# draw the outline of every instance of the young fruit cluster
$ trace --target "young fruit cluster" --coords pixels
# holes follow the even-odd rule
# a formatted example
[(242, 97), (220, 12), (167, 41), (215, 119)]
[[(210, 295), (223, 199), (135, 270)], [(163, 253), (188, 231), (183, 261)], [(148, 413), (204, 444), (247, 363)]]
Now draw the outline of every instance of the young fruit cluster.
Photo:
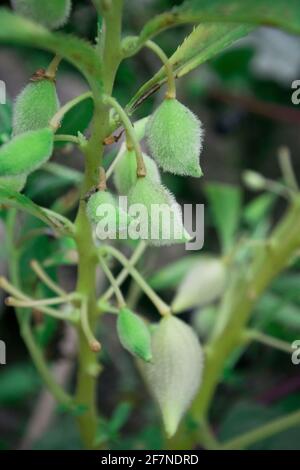
[(55, 29), (63, 26), (66, 22), (70, 14), (71, 8), (71, 0), (12, 0), (12, 5), (15, 10), (19, 14), (37, 22), (51, 29)]
[[(121, 146), (124, 150), (114, 169), (114, 184), (119, 194), (128, 196), (129, 212), (128, 222), (131, 222), (135, 231), (134, 238), (145, 240), (150, 244), (157, 246), (187, 242), (192, 239), (183, 226), (181, 209), (174, 197), (161, 183), (161, 177), (157, 165), (165, 171), (180, 175), (187, 175), (199, 177), (203, 174), (199, 164), (199, 157), (202, 145), (203, 131), (200, 121), (192, 112), (174, 98), (167, 97), (164, 101), (149, 119), (142, 120), (140, 125), (135, 125), (136, 141), (141, 140), (146, 134), (152, 155), (154, 159), (143, 153), (138, 157), (142, 158), (146, 176), (139, 173), (138, 158), (136, 148)], [(96, 205), (91, 202), (88, 206), (89, 219), (94, 223), (96, 222), (95, 212), (92, 213), (91, 208), (95, 211)]]
[(54, 81), (48, 78), (43, 71), (39, 77), (35, 76), (19, 95), (16, 100), (14, 108), (13, 125), (13, 139), (6, 144), (0, 147), (0, 186), (17, 191), (21, 191), (25, 185), (27, 176), (38, 168), (49, 159), (53, 151), (53, 144), (54, 138), (52, 129), (49, 126), (49, 122), (58, 110), (59, 104)]

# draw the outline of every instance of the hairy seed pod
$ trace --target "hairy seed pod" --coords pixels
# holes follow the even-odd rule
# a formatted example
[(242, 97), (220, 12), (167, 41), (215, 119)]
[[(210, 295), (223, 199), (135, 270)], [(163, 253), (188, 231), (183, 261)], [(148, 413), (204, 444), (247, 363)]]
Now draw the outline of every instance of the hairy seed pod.
[(14, 176), (24, 174), (28, 174), (34, 171), (49, 159), (52, 154), (53, 148), (53, 133), (51, 129), (47, 128), (38, 130), (27, 132), (15, 137), (0, 148), (0, 176)]
[[(119, 194), (123, 195), (127, 195), (132, 187), (133, 187), (137, 180), (137, 166), (136, 155), (134, 151), (130, 151), (126, 150), (120, 161), (118, 163), (114, 171), (114, 182)], [(143, 153), (143, 158), (145, 165), (147, 173), (147, 177), (152, 181), (157, 183), (161, 182), (160, 174), (156, 164), (153, 159)]]
[(118, 315), (117, 326), (118, 336), (123, 347), (135, 356), (147, 362), (151, 361), (152, 357), (151, 346), (151, 337), (150, 332), (146, 324), (139, 316), (132, 312), (127, 308), (123, 308)]
[(152, 337), (152, 352), (153, 356), (151, 364), (139, 361), (140, 369), (150, 390), (160, 407), (166, 432), (170, 438), (174, 435), (182, 418), (198, 390), (202, 378), (203, 360), (203, 351), (198, 339), (192, 328), (181, 320), (173, 316), (167, 316), (161, 320), (160, 324), (154, 331)]
[(114, 195), (107, 191), (98, 191), (89, 198), (86, 209), (87, 211), (87, 215), (92, 225), (96, 226), (96, 233), (98, 238), (102, 240), (109, 238), (117, 238), (124, 231), (126, 231), (128, 224), (128, 215), (122, 208), (118, 206)]
[(173, 195), (163, 186), (154, 182), (148, 177), (138, 179), (136, 183), (129, 193), (128, 197), (129, 207), (129, 215), (135, 220), (136, 224), (140, 229), (140, 234), (136, 233), (136, 238), (144, 239), (149, 243), (157, 246), (174, 244), (175, 243), (183, 243), (191, 240), (191, 238), (184, 228), (182, 220), (181, 208), (177, 203)]
[(22, 191), (26, 183), (27, 179), (27, 175), (17, 175), (19, 176), (4, 177), (0, 177), (0, 188), (9, 189), (18, 192)]
[(225, 264), (219, 258), (203, 257), (187, 274), (179, 286), (178, 291), (172, 304), (172, 311), (177, 313), (196, 307), (206, 305), (216, 300), (223, 293), (226, 284), (227, 272)]
[(71, 0), (12, 0), (12, 5), (15, 10), (19, 14), (37, 22), (51, 29), (55, 29), (60, 27), (64, 25), (68, 19), (71, 11)]
[(148, 141), (151, 153), (153, 157), (164, 171), (180, 175), (187, 175), (197, 177), (202, 176), (202, 171), (199, 164), (199, 157), (202, 146), (203, 132), (200, 121), (190, 110), (175, 99), (165, 99), (163, 102), (150, 118), (147, 128)]
[(25, 132), (44, 128), (48, 126), (51, 119), (56, 113), (59, 107), (59, 102), (57, 96), (56, 89), (54, 81), (44, 78), (29, 83), (18, 96), (14, 106), (13, 129), (14, 136)]

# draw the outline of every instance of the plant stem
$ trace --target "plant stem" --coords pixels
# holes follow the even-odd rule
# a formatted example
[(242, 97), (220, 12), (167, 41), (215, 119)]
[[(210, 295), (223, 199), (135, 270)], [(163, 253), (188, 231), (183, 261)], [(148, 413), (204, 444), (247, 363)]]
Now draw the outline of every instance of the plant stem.
[(130, 265), (130, 261), (117, 249), (111, 246), (105, 246), (99, 250), (100, 255), (101, 257), (101, 251), (108, 253), (115, 257), (125, 267), (141, 288), (155, 306), (160, 314), (163, 316), (165, 315), (169, 315), (171, 312), (170, 306), (165, 303), (156, 293), (149, 285), (141, 275), (134, 267)]
[[(257, 301), (274, 278), (286, 267), (294, 253), (300, 248), (300, 200), (299, 195), (291, 204), (284, 217), (274, 229), (264, 250), (258, 248), (254, 255), (253, 260), (247, 268), (247, 276), (243, 271), (234, 277), (221, 303), (214, 330), (207, 346), (207, 354), (202, 385), (195, 399), (191, 409), (192, 418), (199, 423), (206, 418), (217, 386), (222, 377), (222, 373), (227, 359), (236, 347), (240, 345), (241, 337)], [(186, 447), (191, 449), (198, 441), (198, 436), (195, 432), (189, 438)], [(183, 437), (179, 432), (171, 444), (175, 448)]]
[[(34, 338), (30, 324), (30, 317), (17, 308), (16, 311), (21, 335), (36, 368), (39, 374), (47, 387), (57, 401), (69, 409), (74, 410), (74, 402), (72, 396), (68, 395), (56, 382), (50, 370), (47, 365), (42, 352)], [(19, 291), (20, 282), (19, 269), (19, 254), (14, 245), (14, 231), (16, 219), (16, 210), (12, 208), (9, 212), (7, 224), (7, 245), (10, 276), (18, 293)]]
[[(76, 397), (78, 403), (83, 403), (88, 410), (78, 418), (78, 422), (81, 436), (86, 447), (90, 449), (95, 448), (95, 437), (98, 425), (98, 419), (96, 405), (96, 389), (97, 371), (99, 367), (96, 355), (91, 350), (82, 327), (78, 329), (79, 341), (79, 352)], [(86, 214), (86, 202), (81, 200), (76, 220), (76, 240), (79, 258), (77, 288), (78, 293), (87, 299), (87, 316), (92, 334), (94, 334), (98, 315), (96, 297), (96, 270), (98, 259), (94, 243), (91, 226)], [(83, 150), (85, 155), (85, 174), (81, 189), (81, 198), (98, 183), (99, 169), (102, 163), (103, 151), (103, 143), (109, 132), (109, 113), (102, 100), (102, 96), (95, 93), (93, 97), (95, 104), (91, 138)], [(120, 50), (121, 26), (123, 0), (115, 0), (110, 11), (104, 17), (105, 35), (101, 49), (102, 56), (103, 72), (102, 80), (103, 80), (105, 93), (110, 95), (112, 91), (115, 77), (121, 59)]]
[(48, 67), (46, 71), (46, 75), (48, 79), (55, 80), (56, 78), (56, 76), (59, 65), (62, 60), (62, 59), (60, 56), (56, 55), (51, 62)]
[(80, 144), (80, 141), (78, 137), (72, 135), (56, 134), (54, 137), (54, 141), (57, 142), (70, 142), (75, 144), (78, 145)]
[(58, 295), (63, 297), (67, 295), (67, 292), (65, 291), (52, 280), (44, 270), (38, 261), (34, 260), (32, 260), (30, 264), (30, 265), (32, 269), (39, 278), (47, 287)]
[(108, 279), (111, 285), (116, 297), (118, 304), (120, 308), (124, 307), (126, 304), (122, 293), (112, 273), (104, 259), (100, 257), (100, 263), (104, 272)]
[(114, 108), (118, 113), (126, 131), (128, 137), (134, 149), (136, 155), (137, 163), (137, 176), (142, 177), (146, 176), (146, 170), (143, 158), (141, 147), (135, 134), (134, 128), (129, 118), (124, 110), (117, 101), (113, 98), (109, 96), (104, 96), (104, 103)]
[(145, 44), (146, 47), (150, 49), (158, 56), (165, 66), (167, 79), (167, 83), (168, 89), (167, 88), (166, 98), (169, 99), (175, 99), (176, 97), (176, 85), (175, 78), (172, 65), (171, 64), (167, 56), (164, 52), (157, 44), (150, 40), (148, 40)]
[(288, 343), (284, 341), (271, 336), (265, 334), (259, 331), (253, 330), (246, 330), (243, 334), (243, 339), (247, 342), (256, 341), (261, 343), (265, 345), (279, 350), (286, 353), (290, 354), (294, 351), (291, 345), (291, 344)]
[(269, 423), (258, 428), (248, 432), (241, 436), (232, 439), (219, 447), (220, 450), (237, 450), (244, 449), (250, 446), (256, 442), (260, 441), (298, 425), (300, 425), (300, 410), (295, 412), (281, 418), (274, 419)]
[[(142, 240), (138, 245), (136, 249), (129, 260), (128, 261), (128, 266), (133, 267), (135, 266), (145, 251), (147, 247), (146, 243)], [(125, 281), (129, 274), (128, 268), (124, 267), (123, 269), (117, 277), (116, 280), (118, 287), (120, 287), (124, 281)], [(101, 300), (108, 301), (112, 296), (114, 292), (113, 288), (111, 286), (104, 294), (101, 298)]]

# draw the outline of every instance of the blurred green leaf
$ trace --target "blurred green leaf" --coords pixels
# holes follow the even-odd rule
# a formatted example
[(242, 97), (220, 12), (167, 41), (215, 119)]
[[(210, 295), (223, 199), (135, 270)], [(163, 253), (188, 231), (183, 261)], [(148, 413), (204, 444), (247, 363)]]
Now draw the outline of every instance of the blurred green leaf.
[(161, 269), (157, 271), (152, 275), (148, 281), (153, 289), (158, 290), (156, 291), (177, 287), (182, 280), (186, 274), (202, 257), (190, 255), (182, 258), (173, 262)]
[(58, 231), (69, 235), (69, 234), (73, 232), (72, 223), (66, 219), (64, 223), (61, 217), (58, 218), (55, 213), (49, 212), (46, 209), (39, 206), (32, 202), (30, 199), (23, 195), (15, 192), (8, 189), (0, 188), (0, 201), (1, 203), (18, 209), (28, 213), (41, 220), (47, 225), (54, 229)]
[(205, 188), (205, 192), (208, 199), (209, 204), (222, 247), (223, 252), (227, 252), (231, 248), (235, 241), (236, 233), (239, 226), (240, 220), (242, 201), (242, 193), (240, 187), (219, 183), (208, 183)]
[[(66, 114), (63, 119), (62, 124), (60, 128), (57, 133), (57, 135), (64, 134), (77, 136), (78, 132), (83, 133), (88, 127), (91, 121), (93, 114), (94, 110), (94, 106), (92, 98), (87, 98), (87, 99), (79, 103)], [(56, 142), (56, 146), (64, 145), (67, 143)]]
[(102, 84), (101, 80), (102, 70), (102, 64), (93, 47), (85, 41), (74, 36), (61, 33), (52, 33), (40, 25), (33, 22), (23, 17), (17, 15), (4, 8), (0, 8), (0, 42), (19, 45), (36, 47), (47, 50), (59, 55), (67, 60), (82, 72), (89, 82), (91, 79), (91, 75), (95, 75), (92, 80), (96, 87), (94, 80), (98, 77), (98, 87), (101, 88)]
[(40, 385), (40, 381), (33, 367), (25, 363), (21, 364), (11, 365), (2, 369), (1, 370), (0, 403), (3, 405), (15, 405), (26, 398), (31, 394), (37, 391)]
[[(201, 24), (194, 29), (191, 34), (187, 36), (183, 43), (179, 46), (175, 53), (168, 59), (173, 66), (177, 78), (185, 75), (206, 61), (213, 57), (238, 39), (250, 32), (251, 28), (247, 26), (219, 24)], [(166, 72), (163, 66), (146, 84), (144, 84), (130, 102), (127, 108), (130, 113), (133, 110), (140, 99), (152, 89), (163, 84), (166, 80)]]
[(243, 211), (243, 217), (247, 224), (251, 226), (251, 227), (255, 227), (271, 210), (277, 198), (277, 196), (268, 192), (257, 197), (252, 201), (246, 205)]

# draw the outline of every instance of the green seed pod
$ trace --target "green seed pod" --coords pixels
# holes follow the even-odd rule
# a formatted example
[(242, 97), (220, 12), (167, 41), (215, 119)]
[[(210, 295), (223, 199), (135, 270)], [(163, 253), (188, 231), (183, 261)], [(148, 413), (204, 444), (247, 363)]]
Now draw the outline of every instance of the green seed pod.
[[(137, 180), (137, 165), (135, 152), (126, 150), (124, 154), (121, 159), (116, 166), (114, 173), (114, 182), (119, 194), (127, 195), (132, 187), (133, 187)], [(161, 182), (160, 174), (156, 164), (149, 156), (143, 154), (143, 158), (146, 168), (147, 173), (147, 177), (152, 181), (157, 183)]]
[(109, 191), (98, 191), (91, 196), (87, 204), (87, 215), (91, 223), (96, 226), (96, 234), (99, 239), (102, 240), (109, 238), (113, 239), (117, 239), (122, 232), (127, 230), (128, 222), (129, 221), (127, 213), (122, 208), (118, 206), (115, 198)]
[(129, 215), (136, 222), (131, 227), (136, 230), (133, 238), (147, 240), (147, 242), (157, 246), (168, 245), (175, 243), (183, 243), (191, 240), (190, 236), (186, 231), (183, 225), (182, 218), (181, 208), (176, 202), (174, 196), (165, 188), (162, 185), (155, 183), (148, 177), (138, 179), (128, 196), (129, 206)]
[(199, 157), (202, 146), (203, 132), (200, 121), (191, 111), (175, 99), (165, 99), (164, 101), (154, 113), (150, 119), (147, 128), (148, 142), (152, 156), (163, 170), (180, 175), (187, 175), (197, 177), (202, 176), (202, 171), (199, 165)]
[(13, 129), (14, 136), (25, 132), (44, 128), (48, 126), (51, 119), (56, 113), (59, 107), (59, 102), (57, 96), (56, 89), (54, 81), (43, 77), (42, 79), (30, 82), (18, 96), (14, 106)]
[(71, 11), (71, 0), (12, 0), (12, 5), (15, 10), (19, 14), (37, 22), (51, 29), (55, 29), (60, 27), (64, 25), (68, 19)]
[(172, 437), (175, 433), (182, 418), (198, 390), (201, 381), (203, 365), (203, 351), (198, 339), (191, 327), (179, 319), (173, 316), (167, 316), (161, 320), (160, 324), (154, 331), (152, 337), (152, 352), (153, 356), (151, 364), (139, 361), (140, 369), (151, 392), (158, 403), (162, 414), (164, 424), (168, 437)]
[(172, 304), (172, 311), (177, 313), (196, 307), (206, 305), (216, 300), (223, 293), (226, 284), (227, 272), (225, 264), (220, 259), (216, 258), (204, 257), (190, 270), (179, 286), (178, 291)]
[(121, 343), (124, 348), (134, 355), (147, 362), (151, 361), (152, 357), (151, 344), (151, 337), (150, 332), (146, 324), (139, 316), (132, 312), (127, 308), (123, 308), (118, 315), (117, 326), (118, 335)]
[(10, 189), (17, 192), (21, 192), (25, 185), (27, 180), (27, 176), (25, 175), (17, 175), (19, 176), (4, 177), (0, 177), (0, 188), (9, 189)]
[(265, 189), (266, 187), (266, 181), (263, 175), (260, 174), (256, 172), (250, 170), (246, 170), (243, 174), (243, 179), (246, 186), (250, 189), (254, 191), (261, 191)]
[(15, 137), (9, 142), (0, 148), (0, 176), (15, 176), (23, 174), (29, 174), (38, 168), (50, 158), (53, 150), (53, 133), (51, 129), (47, 128), (39, 130), (27, 132)]

